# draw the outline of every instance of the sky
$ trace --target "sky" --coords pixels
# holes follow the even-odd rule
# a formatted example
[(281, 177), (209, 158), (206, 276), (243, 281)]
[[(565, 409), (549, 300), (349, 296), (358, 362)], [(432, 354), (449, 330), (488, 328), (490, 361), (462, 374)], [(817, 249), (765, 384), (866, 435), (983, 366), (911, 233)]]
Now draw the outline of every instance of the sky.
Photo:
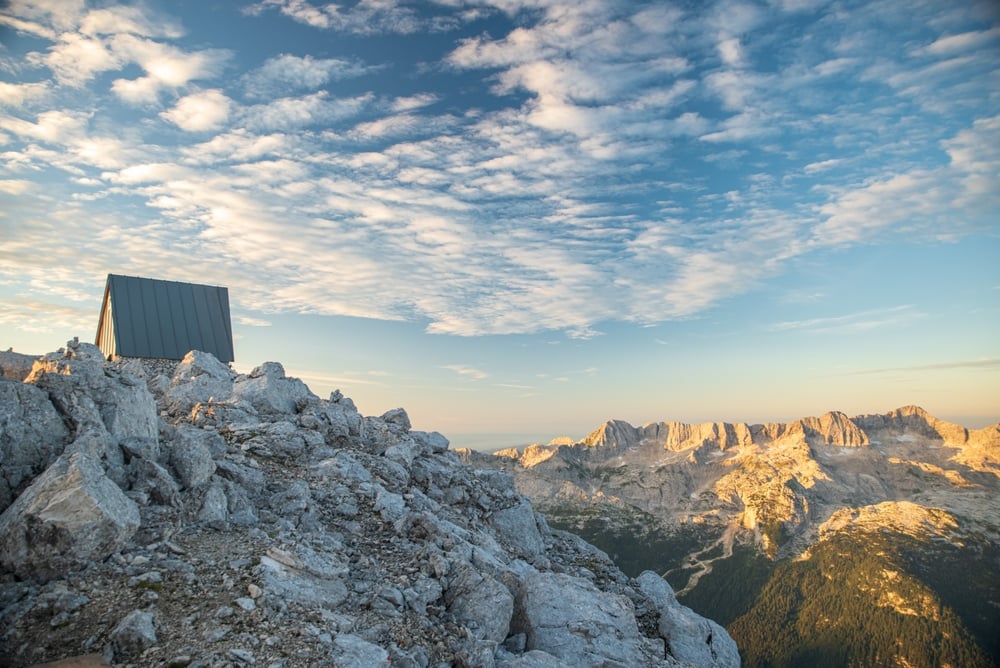
[(44, 354), (75, 336), (93, 341), (107, 273), (228, 286), (238, 371), (276, 360), (321, 396), (339, 388), (367, 416), (404, 406), (417, 429), (442, 431), (456, 447), (500, 447), (585, 435), (605, 421), (783, 421), (836, 409), (855, 416), (912, 404), (972, 428), (1000, 422), (1000, 6), (996, 2), (804, 0), (690, 2), (595, 0), (366, 0), (327, 4), (314, 0), (152, 0), (131, 4), (77, 0), (12, 0), (0, 4), (0, 349)]

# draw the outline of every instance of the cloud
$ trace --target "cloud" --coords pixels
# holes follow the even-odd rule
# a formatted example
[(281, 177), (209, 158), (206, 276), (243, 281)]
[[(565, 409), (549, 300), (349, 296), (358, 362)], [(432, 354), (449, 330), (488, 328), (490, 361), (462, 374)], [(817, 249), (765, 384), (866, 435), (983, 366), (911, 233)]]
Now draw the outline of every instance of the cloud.
[[(416, 16), (411, 5), (386, 1), (342, 4), (271, 0), (252, 9), (330, 30), (386, 33), (445, 28), (478, 17), (496, 18), (490, 29), (426, 43), (427, 63), (372, 67), (368, 62), (293, 55), (287, 42), (246, 75), (226, 51), (185, 47), (177, 22), (158, 23), (138, 9), (89, 14), (81, 4), (64, 19), (42, 10), (7, 15), (50, 32), (51, 49), (34, 55), (34, 64), (51, 68), (51, 80), (17, 84), (0, 113), (0, 169), (18, 207), (35, 208), (4, 248), (5, 258), (37, 255), (32, 239), (57, 236), (59, 228), (34, 227), (49, 217), (76, 230), (88, 271), (125, 257), (136, 274), (167, 275), (197, 265), (208, 280), (228, 285), (245, 312), (334, 314), (422, 322), (430, 332), (463, 335), (557, 331), (579, 338), (598, 336), (604, 322), (652, 323), (695, 316), (784, 272), (791, 261), (821, 249), (992, 229), (998, 204), (1000, 124), (992, 115), (989, 58), (975, 50), (976, 35), (913, 54), (913, 46), (964, 33), (972, 23), (931, 24), (924, 5), (878, 18), (906, 38), (879, 44), (859, 12), (823, 13), (812, 31), (797, 30), (804, 15), (785, 16), (778, 7), (722, 2), (706, 10), (649, 3), (515, 1), (425, 4)], [(903, 312), (779, 324), (800, 331), (863, 328)], [(336, 94), (330, 83), (365, 74), (364, 94)], [(4, 270), (44, 274), (22, 259)], [(90, 279), (71, 273), (58, 279), (71, 286)], [(52, 263), (76, 268), (75, 258), (60, 254)], [(131, 106), (124, 115), (106, 88)]]
[(25, 193), (34, 188), (34, 182), (20, 179), (0, 179), (0, 193), (12, 195), (19, 195)]
[(743, 65), (744, 57), (744, 52), (739, 39), (735, 37), (731, 37), (723, 40), (718, 45), (718, 51), (723, 63), (731, 67), (739, 67)]
[(246, 91), (249, 96), (255, 98), (279, 97), (299, 91), (316, 89), (330, 82), (362, 76), (374, 68), (357, 61), (315, 58), (309, 55), (300, 57), (289, 54), (282, 54), (270, 58), (259, 68), (243, 76)]
[(971, 31), (939, 38), (918, 52), (935, 55), (942, 55), (975, 49), (1000, 40), (1000, 27), (994, 27), (987, 30)]
[(442, 367), (451, 370), (463, 376), (467, 376), (475, 380), (482, 380), (488, 378), (489, 374), (478, 369), (456, 364), (457, 365), (446, 365)]
[(159, 115), (185, 131), (200, 132), (220, 129), (229, 118), (232, 101), (218, 89), (211, 89), (192, 94), (179, 99), (172, 109), (163, 112)]
[(251, 327), (269, 327), (273, 324), (270, 321), (258, 318), (247, 316), (238, 316), (237, 319), (238, 324)]
[(291, 130), (306, 126), (328, 124), (355, 116), (372, 101), (373, 96), (369, 94), (347, 98), (331, 98), (326, 91), (320, 91), (306, 96), (282, 98), (243, 109), (240, 114), (248, 129), (257, 130)]
[(31, 63), (43, 64), (51, 69), (60, 83), (78, 87), (83, 85), (97, 74), (105, 71), (121, 69), (127, 62), (122, 54), (117, 53), (102, 39), (75, 33), (63, 33), (47, 55), (29, 54), (28, 58)]
[(50, 87), (47, 82), (30, 83), (20, 84), (13, 84), (5, 82), (0, 82), (0, 104), (13, 107), (20, 107), (27, 103), (42, 99), (48, 95), (50, 91)]
[(862, 333), (885, 327), (896, 327), (909, 325), (926, 316), (909, 304), (881, 309), (874, 309), (838, 316), (823, 317), (797, 321), (787, 321), (774, 324), (769, 329), (773, 331), (786, 331), (799, 330), (814, 333)]
[(296, 21), (318, 29), (327, 29), (367, 35), (381, 33), (412, 34), (422, 30), (434, 31), (451, 29), (456, 25), (458, 16), (453, 18), (439, 17), (424, 19), (414, 10), (395, 0), (360, 0), (353, 7), (345, 8), (335, 4), (314, 5), (306, 0), (263, 0), (247, 9), (248, 13), (258, 15), (272, 8)]
[(146, 76), (135, 79), (117, 79), (112, 84), (112, 90), (124, 101), (134, 104), (155, 102), (161, 90), (180, 88), (195, 80), (212, 78), (218, 74), (231, 53), (224, 50), (206, 50), (194, 52), (186, 52), (170, 45), (140, 38), (130, 34), (119, 34), (110, 39), (116, 54), (120, 54), (125, 61), (137, 63), (146, 72)]
[(962, 360), (947, 362), (928, 364), (870, 369), (853, 372), (857, 375), (863, 375), (889, 373), (905, 371), (925, 371), (944, 370), (967, 369), (991, 369), (1000, 367), (1000, 358), (983, 358), (985, 359), (967, 360)]

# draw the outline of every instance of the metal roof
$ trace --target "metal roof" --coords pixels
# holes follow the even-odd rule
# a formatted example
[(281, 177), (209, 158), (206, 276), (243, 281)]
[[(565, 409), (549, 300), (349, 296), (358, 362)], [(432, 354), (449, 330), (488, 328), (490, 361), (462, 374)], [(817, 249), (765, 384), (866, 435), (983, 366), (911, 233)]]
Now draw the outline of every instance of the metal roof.
[(222, 362), (234, 362), (233, 340), (227, 287), (223, 287), (108, 274), (97, 334), (97, 344), (106, 356), (182, 359), (192, 349), (211, 353)]

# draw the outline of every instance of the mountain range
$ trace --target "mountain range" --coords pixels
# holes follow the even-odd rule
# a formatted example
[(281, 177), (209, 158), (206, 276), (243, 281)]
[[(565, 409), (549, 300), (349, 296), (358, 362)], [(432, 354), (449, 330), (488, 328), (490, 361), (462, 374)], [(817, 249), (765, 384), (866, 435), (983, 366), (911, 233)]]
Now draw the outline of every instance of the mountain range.
[(511, 472), (519, 491), (529, 497), (553, 526), (570, 529), (606, 551), (626, 573), (652, 569), (672, 583), (681, 601), (726, 626), (740, 648), (745, 665), (996, 665), (1000, 652), (1000, 424), (974, 431), (936, 418), (917, 406), (907, 406), (885, 413), (850, 417), (840, 412), (770, 424), (654, 422), (637, 427), (620, 420), (609, 420), (578, 442), (565, 439), (487, 454), (463, 452), (467, 462)]

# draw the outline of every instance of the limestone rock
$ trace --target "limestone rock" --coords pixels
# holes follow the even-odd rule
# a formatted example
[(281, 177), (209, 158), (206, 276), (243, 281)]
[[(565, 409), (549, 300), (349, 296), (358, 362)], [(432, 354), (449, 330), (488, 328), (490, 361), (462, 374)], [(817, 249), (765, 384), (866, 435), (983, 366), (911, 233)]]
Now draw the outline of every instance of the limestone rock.
[(381, 419), (388, 424), (398, 427), (405, 432), (411, 431), (411, 423), (407, 412), (402, 408), (396, 408), (388, 411), (381, 416)]
[(0, 378), (9, 380), (20, 383), (29, 375), (34, 363), (38, 356), (16, 353), (11, 350), (6, 351), (0, 351)]
[(319, 400), (300, 379), (286, 377), (283, 366), (277, 362), (267, 362), (252, 371), (248, 376), (238, 378), (233, 385), (233, 397), (238, 400), (245, 400), (257, 410), (263, 413), (292, 415), (310, 403)]
[(515, 611), (511, 626), (512, 633), (524, 632), (526, 639), (526, 650), (543, 650), (572, 666), (595, 666), (608, 665), (639, 666), (649, 663), (644, 654), (632, 603), (625, 597), (601, 591), (587, 581), (564, 574), (548, 573), (533, 573), (524, 579), (516, 596)]
[(513, 612), (514, 598), (508, 588), (490, 576), (479, 572), (466, 563), (456, 567), (450, 578), (451, 582), (445, 594), (445, 599), (457, 622), (468, 628), (476, 639), (500, 643), (507, 637)]
[(15, 382), (0, 381), (0, 513), (10, 504), (14, 498), (33, 477), (39, 474), (60, 455), (69, 437), (69, 431), (44, 391), (32, 385)]
[(352, 634), (340, 634), (334, 641), (332, 656), (336, 665), (341, 668), (371, 668), (375, 666), (387, 665), (389, 660), (389, 653), (381, 647)]
[(650, 571), (644, 571), (637, 579), (640, 590), (652, 600), (659, 614), (658, 630), (667, 644), (668, 653), (683, 664), (700, 667), (739, 668), (740, 656), (736, 645), (726, 630), (716, 623), (701, 616), (678, 602), (671, 587), (662, 577)]
[(528, 500), (523, 500), (517, 505), (494, 512), (489, 521), (496, 531), (501, 541), (511, 546), (520, 557), (530, 558), (541, 553), (544, 548), (544, 544), (539, 532), (533, 508)]
[(178, 475), (178, 479), (185, 488), (197, 487), (207, 482), (215, 472), (216, 466), (210, 449), (205, 443), (218, 435), (187, 428), (179, 430), (176, 440), (170, 445), (169, 452), (170, 463)]
[(136, 658), (146, 649), (156, 643), (157, 639), (154, 623), (153, 613), (139, 610), (134, 610), (121, 620), (111, 633), (110, 638), (113, 655), (117, 661), (121, 661), (130, 658)]
[(105, 474), (100, 464), (92, 458), (79, 453), (68, 457), (62, 456), (34, 481), (0, 517), (0, 565), (22, 577), (56, 577), (70, 570), (81, 568), (93, 560), (100, 560), (121, 549), (140, 525), (138, 508)]
[[(102, 352), (93, 344), (69, 342), (68, 347), (62, 354), (45, 355), (37, 361), (25, 382), (33, 384), (47, 391), (55, 404), (71, 420), (78, 421), (78, 416), (74, 414), (72, 397), (85, 394), (98, 409), (100, 422), (115, 439), (134, 438), (157, 439), (159, 427), (155, 401), (146, 386), (136, 378), (122, 374), (104, 365)], [(90, 421), (91, 415), (79, 415), (79, 422)]]
[(199, 351), (190, 351), (175, 369), (163, 398), (166, 409), (173, 415), (187, 415), (196, 404), (207, 402), (224, 402), (230, 399), (233, 389), (233, 380), (236, 374), (210, 353)]

